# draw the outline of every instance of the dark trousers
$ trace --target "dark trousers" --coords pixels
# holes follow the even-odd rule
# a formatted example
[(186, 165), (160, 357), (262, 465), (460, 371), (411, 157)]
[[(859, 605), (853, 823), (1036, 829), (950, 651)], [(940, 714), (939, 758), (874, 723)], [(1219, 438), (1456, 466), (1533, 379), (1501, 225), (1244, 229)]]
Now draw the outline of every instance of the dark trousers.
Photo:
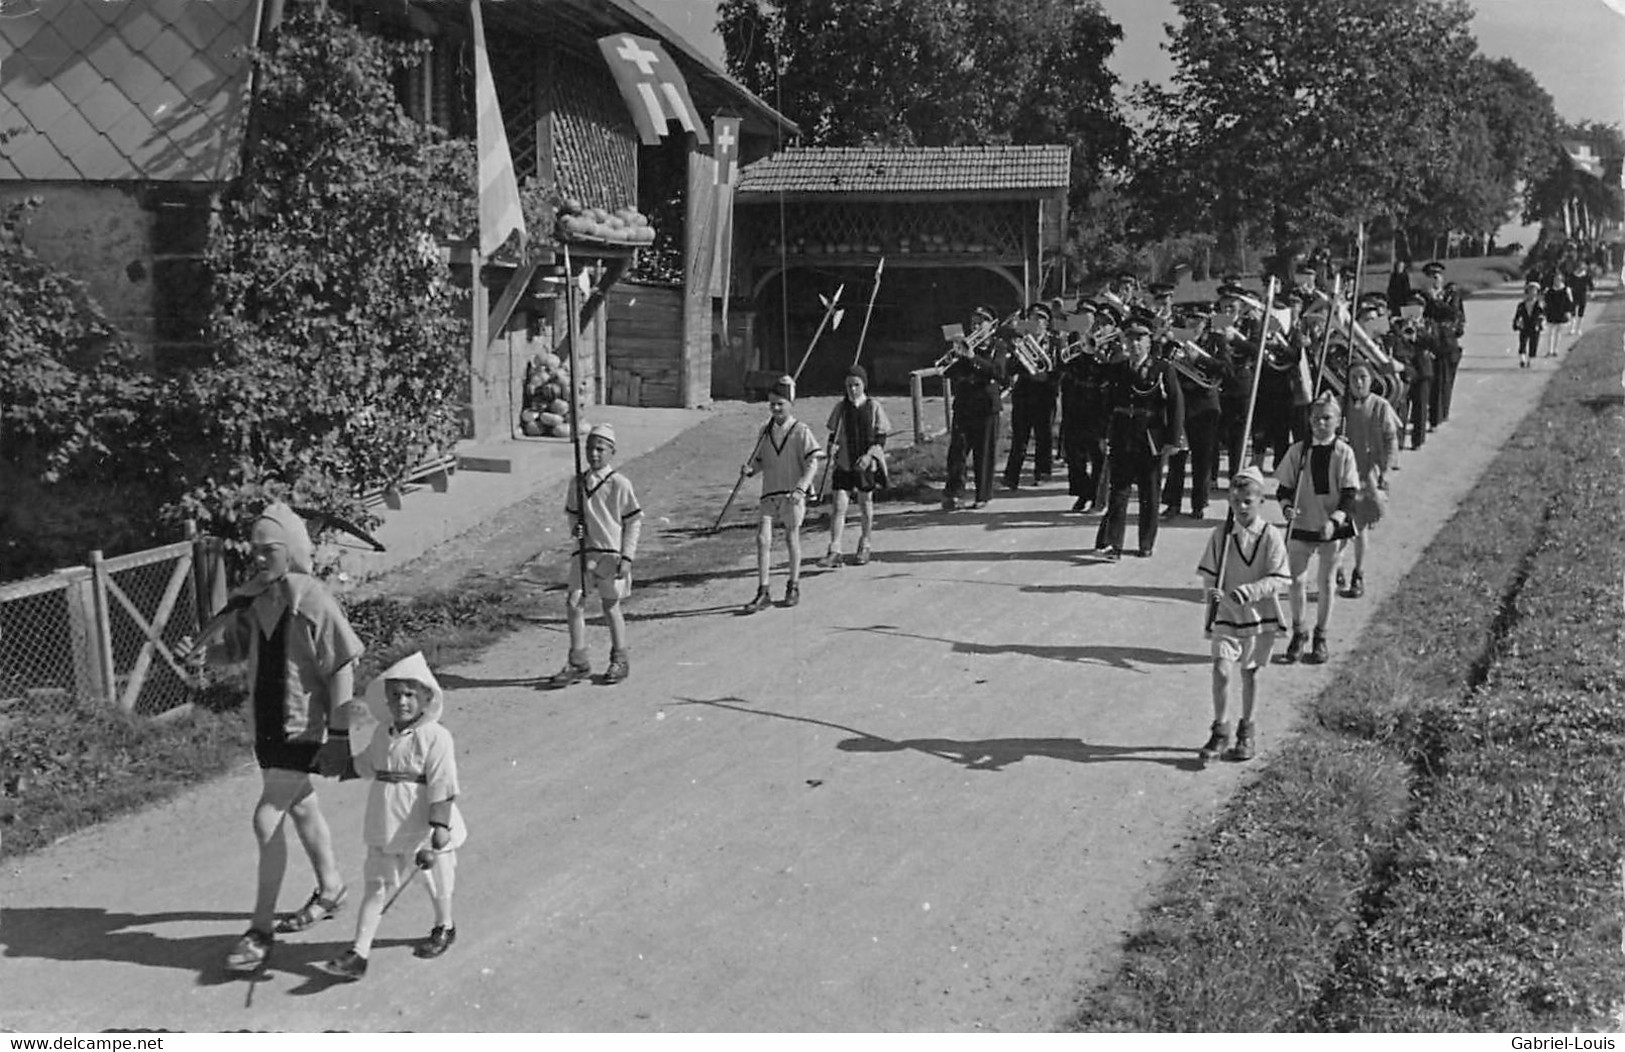
[(1054, 397), (1046, 399), (1012, 399), (1012, 439), (1004, 471), (1004, 480), (1012, 489), (1018, 484), (1029, 441), (1034, 442), (1034, 467), (1035, 481), (1045, 480), (1052, 475)]
[(985, 502), (991, 499), (995, 469), (994, 464), (999, 433), (1000, 415), (996, 413), (981, 417), (956, 412), (953, 419), (952, 432), (947, 456), (945, 494), (955, 498), (964, 487), (967, 460), (971, 463), (974, 500)]
[(1064, 456), (1068, 469), (1068, 491), (1071, 496), (1093, 499), (1104, 467), (1105, 457), (1102, 434), (1097, 427), (1063, 421), (1062, 435)]
[[(1227, 466), (1226, 477), (1232, 476), (1246, 466), (1241, 461), (1243, 450), (1244, 428), (1246, 424), (1246, 402), (1225, 402), (1219, 418), (1220, 443), (1225, 453)], [(1217, 450), (1214, 457), (1217, 466)]]
[(1410, 449), (1419, 449), (1424, 443), (1427, 431), (1430, 409), (1432, 402), (1432, 379), (1423, 377), (1412, 379), (1408, 393), (1410, 403), (1409, 416)]
[(1534, 358), (1538, 356), (1541, 336), (1541, 329), (1528, 329), (1519, 331), (1519, 355)]
[(1139, 441), (1130, 443), (1126, 449), (1113, 448), (1110, 455), (1110, 485), (1107, 511), (1097, 530), (1095, 548), (1123, 549), (1130, 489), (1138, 487), (1137, 533), (1139, 550), (1149, 552), (1155, 544), (1159, 526), (1157, 501), (1161, 488), (1162, 458), (1149, 448), (1142, 433)]
[(1442, 356), (1436, 359), (1429, 416), (1430, 423), (1435, 425), (1448, 421), (1450, 413), (1451, 399), (1459, 361)]
[(1185, 436), (1189, 448), (1176, 453), (1169, 458), (1162, 493), (1163, 503), (1177, 510), (1181, 502), (1187, 463), (1191, 473), (1191, 511), (1204, 512), (1209, 501), (1212, 477), (1217, 457), (1218, 411), (1198, 413), (1187, 417), (1185, 423)]

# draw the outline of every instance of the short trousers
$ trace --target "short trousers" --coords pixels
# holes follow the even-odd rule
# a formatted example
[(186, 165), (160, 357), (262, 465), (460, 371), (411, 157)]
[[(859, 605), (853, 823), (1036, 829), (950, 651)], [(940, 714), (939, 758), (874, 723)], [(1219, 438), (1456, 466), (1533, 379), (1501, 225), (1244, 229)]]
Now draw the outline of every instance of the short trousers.
[(1289, 536), (1290, 541), (1311, 545), (1325, 544), (1343, 540), (1351, 539), (1355, 534), (1354, 524), (1347, 520), (1337, 527), (1332, 537), (1328, 539), (1320, 536), (1319, 531), (1292, 529)]
[(308, 774), (316, 771), (316, 756), (321, 747), (321, 742), (255, 736), (254, 751), (257, 764), (262, 769), (279, 769)]
[[(588, 552), (585, 557), (588, 577), (592, 588), (602, 599), (611, 600), (625, 599), (629, 596), (631, 588), (630, 576), (623, 578), (617, 576), (619, 556), (605, 552)], [(583, 559), (578, 552), (570, 557), (566, 578), (568, 591), (585, 593), (588, 589), (583, 587), (581, 570)]]
[(806, 507), (805, 500), (797, 495), (788, 493), (781, 493), (763, 496), (758, 507), (758, 518), (772, 518), (787, 529), (799, 529), (805, 519)]
[(1264, 630), (1252, 635), (1239, 636), (1220, 627), (1215, 627), (1211, 642), (1211, 652), (1215, 660), (1235, 663), (1243, 669), (1255, 669), (1269, 664), (1277, 633), (1272, 629)]
[(833, 489), (839, 491), (873, 492), (878, 489), (875, 472), (871, 470), (844, 469), (836, 467), (832, 473), (833, 478), (832, 485)]

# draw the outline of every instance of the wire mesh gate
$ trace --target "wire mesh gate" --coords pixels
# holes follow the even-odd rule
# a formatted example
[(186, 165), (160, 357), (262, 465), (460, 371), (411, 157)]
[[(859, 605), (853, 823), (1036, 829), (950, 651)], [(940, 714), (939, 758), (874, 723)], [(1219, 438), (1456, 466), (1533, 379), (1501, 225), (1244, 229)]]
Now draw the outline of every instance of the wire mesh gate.
[(175, 653), (181, 638), (196, 635), (207, 610), (223, 602), (224, 580), (219, 564), (219, 544), (211, 538), (200, 538), (107, 559), (93, 551), (89, 567), (76, 567), (28, 581), (0, 585), (0, 713), (70, 713), (80, 703), (106, 704), (137, 715), (156, 716), (189, 706), (200, 684)]

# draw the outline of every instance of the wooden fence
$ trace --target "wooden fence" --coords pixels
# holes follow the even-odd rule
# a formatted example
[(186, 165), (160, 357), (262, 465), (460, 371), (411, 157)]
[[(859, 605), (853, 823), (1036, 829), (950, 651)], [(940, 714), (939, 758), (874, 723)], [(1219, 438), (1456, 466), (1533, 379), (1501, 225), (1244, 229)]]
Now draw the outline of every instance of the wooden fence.
[(81, 703), (106, 704), (134, 714), (153, 716), (180, 711), (191, 703), (198, 684), (175, 653), (181, 638), (195, 636), (204, 618), (224, 601), (224, 577), (218, 542), (211, 538), (198, 538), (109, 559), (92, 551), (89, 565), (61, 570), (37, 579), (0, 585), (0, 713), (19, 714), (40, 710), (70, 712)]

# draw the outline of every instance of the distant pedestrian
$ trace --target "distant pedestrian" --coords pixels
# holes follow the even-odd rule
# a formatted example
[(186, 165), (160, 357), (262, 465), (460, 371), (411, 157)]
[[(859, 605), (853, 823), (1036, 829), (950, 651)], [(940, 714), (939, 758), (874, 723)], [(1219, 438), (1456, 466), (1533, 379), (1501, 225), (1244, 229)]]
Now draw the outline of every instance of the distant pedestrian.
[(589, 589), (598, 594), (611, 637), (611, 649), (603, 680), (607, 685), (622, 682), (629, 674), (627, 631), (621, 603), (630, 596), (633, 569), (643, 518), (631, 480), (612, 468), (616, 439), (612, 425), (602, 424), (591, 427), (584, 446), (589, 468), (571, 483), (564, 505), (572, 544), (566, 574), (566, 611), (570, 646), (565, 666), (542, 684), (549, 689), (560, 689), (592, 676), (586, 649), (586, 595)]
[(347, 764), (344, 776), (372, 779), (363, 825), (365, 889), (351, 949), (316, 967), (337, 978), (351, 982), (364, 977), (384, 908), (416, 868), (425, 871), (435, 922), (427, 937), (417, 944), (413, 953), (420, 958), (437, 958), (453, 945), (457, 934), (452, 906), (457, 849), (466, 840), (466, 829), (456, 802), (459, 791), (454, 737), (441, 723), (445, 695), (422, 654), (415, 653), (387, 668), (366, 690), (366, 704), (377, 723), (369, 744)]
[(1541, 335), (1545, 321), (1545, 312), (1540, 283), (1533, 281), (1525, 283), (1523, 298), (1515, 308), (1512, 328), (1518, 335), (1518, 361), (1520, 368), (1528, 368), (1530, 361), (1538, 356)]
[(1553, 273), (1543, 298), (1548, 337), (1546, 357), (1557, 357), (1559, 339), (1566, 329), (1574, 311), (1574, 301), (1560, 270)]
[(740, 467), (741, 476), (748, 477), (761, 472), (762, 490), (757, 516), (756, 550), (758, 569), (758, 589), (753, 599), (740, 612), (751, 615), (772, 605), (769, 587), (773, 528), (776, 521), (784, 530), (789, 562), (784, 606), (797, 606), (800, 596), (801, 542), (800, 532), (805, 516), (807, 499), (823, 452), (810, 428), (792, 415), (796, 381), (790, 376), (782, 376), (773, 386), (768, 399), (770, 415), (751, 459)]
[(891, 429), (891, 424), (880, 402), (866, 394), (867, 372), (861, 364), (853, 364), (844, 380), (845, 396), (832, 410), (828, 422), (833, 494), (828, 551), (818, 565), (827, 568), (839, 568), (843, 559), (842, 546), (846, 515), (851, 501), (858, 503), (861, 530), (855, 556), (856, 565), (865, 565), (870, 560), (874, 519), (874, 493), (886, 485), (887, 473), (884, 446)]
[[(1278, 592), (1290, 582), (1286, 542), (1280, 530), (1262, 518), (1267, 485), (1259, 469), (1249, 466), (1232, 477), (1228, 496), (1234, 522), (1213, 529), (1198, 566), (1213, 613), (1211, 690), (1213, 715), (1209, 739), (1198, 752), (1204, 761), (1219, 756), (1243, 762), (1254, 755), (1258, 671), (1268, 664), (1277, 634), (1283, 629)], [(1241, 712), (1233, 747), (1227, 717), (1229, 693), (1239, 671)]]
[(1576, 260), (1567, 279), (1574, 306), (1574, 311), (1570, 326), (1570, 334), (1578, 334), (1581, 329), (1593, 280), (1588, 263), (1581, 260)]
[[(1316, 664), (1328, 661), (1327, 633), (1336, 595), (1332, 578), (1344, 543), (1354, 535), (1352, 515), (1360, 484), (1354, 452), (1337, 434), (1340, 412), (1337, 400), (1325, 394), (1310, 407), (1310, 440), (1292, 444), (1276, 473), (1277, 497), (1289, 526), (1288, 556), (1291, 574), (1290, 600), (1293, 632), (1282, 661), (1291, 664), (1301, 659)], [(1302, 652), (1309, 639), (1307, 616), (1308, 571), (1311, 558), (1317, 558), (1317, 606), (1312, 646), (1307, 656)]]
[(1403, 307), (1410, 303), (1413, 291), (1409, 270), (1409, 260), (1396, 259), (1388, 279), (1387, 292), (1387, 300), (1390, 316), (1398, 318)]
[[(296, 933), (336, 914), (346, 899), (328, 827), (311, 780), (312, 773), (337, 774), (349, 752), (347, 715), (343, 708), (353, 694), (354, 663), (365, 649), (339, 606), (313, 574), (313, 548), (303, 520), (280, 501), (267, 507), (252, 523), (250, 540), (255, 576), (234, 591), (225, 608), (198, 643), (210, 665), (248, 663), (255, 754), (263, 782), (252, 820), (259, 853), (256, 900), (250, 926), (227, 953), (226, 969), (240, 973), (256, 972), (268, 963), (276, 934)], [(278, 919), (274, 912), (288, 862), (284, 823), (290, 817), (315, 872), (317, 887), (301, 908)]]

